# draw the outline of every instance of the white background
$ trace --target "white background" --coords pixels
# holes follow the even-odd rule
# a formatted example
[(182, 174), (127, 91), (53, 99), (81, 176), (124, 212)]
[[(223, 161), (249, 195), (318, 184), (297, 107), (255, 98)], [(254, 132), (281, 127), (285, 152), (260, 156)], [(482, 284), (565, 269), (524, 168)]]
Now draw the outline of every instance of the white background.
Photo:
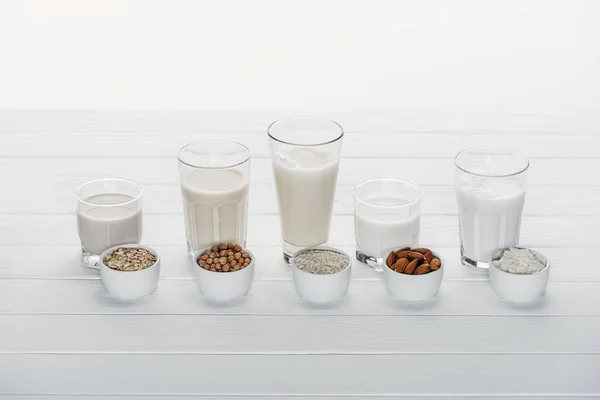
[(0, 108), (121, 109), (359, 110), (393, 110), (481, 115), (538, 114), (587, 118), (600, 112), (600, 1), (547, 1), (525, 0), (499, 1), (365, 1), (319, 0), (285, 1), (266, 0), (244, 1), (73, 0), (35, 1), (1, 1), (0, 6)]

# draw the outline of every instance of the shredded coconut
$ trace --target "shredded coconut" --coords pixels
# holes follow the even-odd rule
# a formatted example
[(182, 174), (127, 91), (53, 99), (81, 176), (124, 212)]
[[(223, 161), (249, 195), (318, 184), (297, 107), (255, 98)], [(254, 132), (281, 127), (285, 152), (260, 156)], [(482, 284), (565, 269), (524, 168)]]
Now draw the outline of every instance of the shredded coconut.
[(536, 254), (527, 249), (509, 248), (503, 252), (501, 259), (491, 261), (496, 267), (503, 271), (516, 274), (532, 274), (540, 271), (545, 268), (545, 262)]

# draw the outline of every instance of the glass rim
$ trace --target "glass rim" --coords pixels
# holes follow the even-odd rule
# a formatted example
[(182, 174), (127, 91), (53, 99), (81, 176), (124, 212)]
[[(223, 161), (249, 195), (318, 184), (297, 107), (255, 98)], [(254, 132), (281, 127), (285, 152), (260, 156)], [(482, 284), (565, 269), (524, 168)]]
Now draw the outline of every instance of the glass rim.
[[(225, 140), (220, 140), (217, 139), (213, 140), (201, 140), (192, 142), (185, 145), (179, 150), (178, 155), (178, 160), (180, 163), (193, 168), (204, 169), (223, 169), (232, 168), (243, 164), (247, 162), (251, 159), (251, 153), (247, 146), (235, 141)], [(246, 157), (241, 161), (233, 164), (216, 167), (195, 165), (187, 162), (183, 161), (181, 157), (181, 153), (187, 148), (194, 145), (202, 143), (206, 144), (211, 143), (220, 143), (233, 144), (238, 146), (246, 152)]]
[[(376, 178), (367, 180), (360, 183), (355, 187), (354, 194), (354, 198), (358, 201), (369, 206), (381, 208), (387, 208), (391, 209), (408, 207), (413, 205), (417, 203), (422, 197), (422, 192), (421, 188), (410, 182), (399, 179), (393, 178)], [(414, 199), (405, 204), (399, 205), (383, 205), (375, 204), (360, 198), (357, 194), (360, 187), (367, 184), (375, 182), (380, 182), (382, 181), (386, 181), (398, 183), (408, 186), (416, 190), (416, 195)]]
[[(98, 207), (111, 207), (127, 205), (135, 202), (139, 200), (142, 196), (143, 192), (143, 188), (137, 183), (132, 180), (124, 178), (112, 177), (107, 178), (101, 178), (88, 181), (78, 186), (74, 193), (74, 195), (79, 202), (88, 205)], [(89, 201), (80, 196), (80, 191), (86, 186), (97, 183), (103, 182), (107, 182), (109, 181), (126, 183), (134, 186), (137, 190), (137, 195), (132, 198), (132, 199), (120, 202), (108, 204), (104, 203), (97, 203)]]
[[(502, 178), (514, 176), (518, 175), (529, 169), (530, 163), (529, 159), (519, 152), (511, 149), (499, 146), (477, 146), (462, 150), (455, 156), (454, 161), (455, 166), (460, 170), (471, 175), (489, 178)], [(516, 172), (508, 174), (482, 174), (469, 171), (458, 164), (458, 159), (462, 154), (477, 149), (485, 149), (502, 150), (514, 155), (521, 157), (526, 163), (525, 167)]]
[[(341, 125), (335, 121), (330, 119), (320, 117), (300, 116), (284, 118), (275, 121), (270, 124), (267, 130), (267, 133), (270, 138), (276, 141), (284, 144), (302, 147), (314, 147), (321, 146), (333, 143), (341, 139), (344, 135), (344, 131)], [(275, 125), (288, 120), (313, 120), (331, 123), (340, 129), (339, 136), (331, 140), (325, 142), (309, 144), (302, 144), (285, 141), (274, 136), (271, 131), (272, 127)]]

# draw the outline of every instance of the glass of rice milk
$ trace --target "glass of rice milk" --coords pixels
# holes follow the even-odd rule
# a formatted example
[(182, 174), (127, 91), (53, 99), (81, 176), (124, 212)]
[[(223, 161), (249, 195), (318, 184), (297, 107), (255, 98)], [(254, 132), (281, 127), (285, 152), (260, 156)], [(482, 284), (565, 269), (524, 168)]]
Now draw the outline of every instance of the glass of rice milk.
[(126, 179), (116, 178), (105, 178), (86, 182), (75, 191), (75, 196), (77, 200), (77, 219), (78, 231), (82, 247), (82, 264), (87, 267), (98, 268), (99, 255), (105, 250), (113, 246), (121, 244), (135, 244), (140, 243), (142, 235), (142, 188), (134, 182)]
[(406, 247), (415, 248), (419, 246), (421, 189), (412, 184), (401, 180), (388, 178), (381, 178), (367, 181), (358, 185), (355, 190), (355, 217), (356, 259), (381, 272), (384, 259), (391, 250)]
[(522, 211), (526, 194), (526, 183), (529, 165), (528, 159), (521, 154), (509, 149), (494, 147), (479, 147), (462, 151), (455, 158), (455, 186), (458, 209), (462, 264), (479, 271), (488, 271), (488, 262), (495, 249), (512, 247), (518, 245), (519, 240)]
[(187, 248), (190, 258), (197, 251), (221, 242), (231, 242), (246, 247), (248, 202), (250, 167), (250, 151), (244, 145), (229, 141), (199, 141), (187, 145), (180, 150), (178, 157), (181, 189), (183, 201)]
[(283, 243), (283, 255), (287, 263), (295, 252), (304, 248), (321, 245), (328, 241), (342, 144), (343, 130), (336, 122), (324, 119), (307, 117), (295, 117), (277, 121), (270, 125), (268, 132), (278, 202)]

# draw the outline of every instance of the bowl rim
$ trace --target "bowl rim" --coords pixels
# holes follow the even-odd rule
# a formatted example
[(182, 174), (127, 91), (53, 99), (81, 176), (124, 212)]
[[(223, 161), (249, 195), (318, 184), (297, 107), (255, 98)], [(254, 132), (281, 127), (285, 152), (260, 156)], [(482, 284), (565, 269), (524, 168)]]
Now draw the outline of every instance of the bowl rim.
[(212, 246), (195, 251), (192, 260), (194, 266), (199, 268), (203, 272), (222, 275), (228, 275), (238, 273), (246, 270), (249, 268), (254, 266), (255, 260), (254, 254), (246, 248), (242, 246), (242, 250), (247, 253), (251, 256), (251, 261), (248, 266), (242, 269), (231, 271), (226, 272), (220, 271), (211, 271), (206, 269), (202, 267), (198, 264), (198, 259), (202, 253), (212, 249)]
[[(103, 251), (100, 255), (99, 261), (99, 265), (98, 269), (104, 269), (116, 272), (117, 273), (133, 273), (146, 271), (151, 269), (157, 266), (160, 262), (160, 254), (153, 248), (149, 246), (141, 244), (125, 243), (127, 244), (122, 244), (113, 246)], [(112, 251), (122, 247), (127, 248), (141, 248), (146, 250), (152, 254), (156, 257), (156, 261), (150, 266), (146, 268), (138, 270), (130, 271), (117, 270), (110, 267), (104, 263), (105, 257)]]
[[(549, 269), (551, 264), (551, 260), (545, 255), (539, 251), (532, 248), (520, 246), (511, 246), (504, 248), (498, 248), (492, 252), (492, 255), (490, 256), (488, 265), (494, 268), (498, 272), (512, 276), (531, 276), (540, 275), (544, 273)], [(522, 249), (528, 250), (533, 253), (536, 253), (542, 256), (546, 259), (545, 266), (542, 270), (531, 273), (525, 274), (520, 274), (508, 272), (501, 269), (496, 266), (493, 261), (497, 260), (502, 256), (503, 252), (511, 248)], [(500, 253), (500, 256), (495, 256)]]
[[(293, 269), (309, 276), (317, 276), (321, 277), (334, 276), (338, 276), (346, 271), (351, 267), (352, 263), (352, 259), (349, 254), (342, 250), (334, 247), (328, 246), (310, 246), (302, 249), (298, 251), (290, 258), (290, 262), (289, 264)], [(330, 274), (319, 274), (306, 271), (303, 270), (294, 263), (295, 259), (297, 255), (312, 250), (326, 250), (338, 253), (344, 255), (348, 260), (345, 267), (341, 270)]]
[(436, 251), (428, 247), (425, 247), (432, 251), (432, 253), (435, 257), (439, 259), (441, 263), (440, 268), (434, 271), (432, 271), (426, 274), (414, 275), (410, 275), (398, 272), (390, 268), (387, 264), (385, 260), (389, 255), (391, 251), (396, 251), (403, 247), (394, 247), (386, 251), (386, 256), (382, 258), (384, 259), (383, 263), (384, 267), (390, 271), (403, 276), (408, 278), (406, 279), (418, 279), (421, 277), (425, 277), (429, 275), (433, 275), (443, 270), (445, 263), (444, 258)]

